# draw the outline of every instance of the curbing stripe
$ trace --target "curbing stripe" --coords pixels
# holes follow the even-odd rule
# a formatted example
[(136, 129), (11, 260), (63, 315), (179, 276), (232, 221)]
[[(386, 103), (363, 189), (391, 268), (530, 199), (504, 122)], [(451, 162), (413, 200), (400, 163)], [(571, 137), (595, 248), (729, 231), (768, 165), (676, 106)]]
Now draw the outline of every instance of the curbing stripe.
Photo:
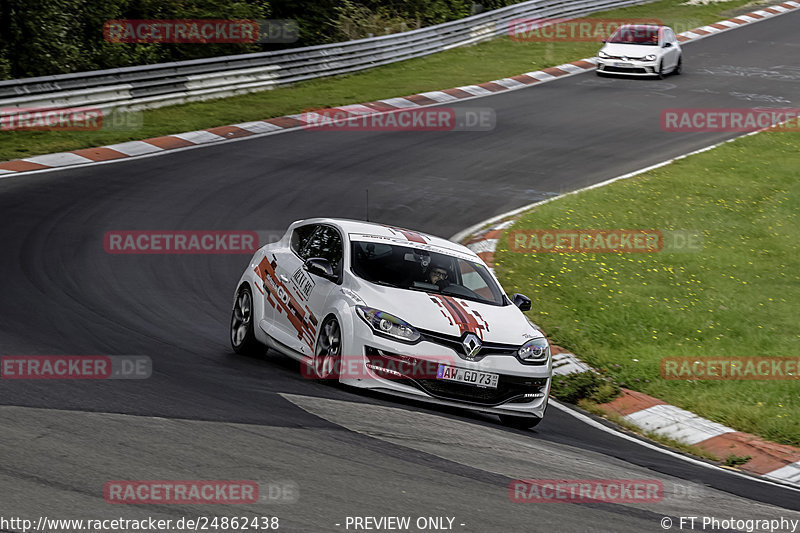
[(405, 98), (399, 97), (401, 98), (393, 98), (381, 100), (379, 101), (395, 108), (404, 108), (419, 107), (419, 104), (416, 103)]
[(95, 161), (104, 161), (127, 157), (127, 155), (121, 152), (105, 147), (93, 148), (77, 150), (72, 151), (73, 154)]
[(91, 159), (74, 154), (70, 152), (62, 152), (37, 156), (23, 159), (25, 161), (48, 167), (57, 167), (68, 166), (87, 163), (92, 161)]
[(163, 149), (153, 145), (140, 141), (131, 141), (123, 143), (115, 144), (106, 146), (105, 147), (124, 154), (128, 156), (135, 156), (163, 151)]
[(442, 91), (429, 91), (431, 92), (420, 93), (420, 95), (435, 101), (439, 103), (444, 103), (452, 101), (459, 99), (458, 98)]
[[(134, 157), (157, 155), (170, 150), (181, 150), (223, 141), (235, 141), (246, 137), (291, 131), (307, 124), (308, 114), (292, 115), (236, 124), (117, 144), (56, 154), (49, 154), (0, 163), (0, 174), (6, 177), (20, 173), (37, 172), (77, 165), (102, 164)], [(401, 97), (336, 107), (354, 115), (387, 112), (399, 109), (438, 105), (454, 101), (488, 96), (500, 92), (523, 89), (528, 86), (586, 72), (596, 67), (596, 58), (585, 58), (566, 64), (477, 84)], [(792, 0), (679, 34), (678, 39), (682, 42), (697, 40), (762, 20), (787, 13), (800, 8), (800, 2)]]
[(734, 432), (734, 430), (717, 423), (704, 419), (690, 412), (668, 404), (660, 404), (634, 412), (623, 417), (644, 430), (648, 431), (692, 445), (726, 433)]
[(236, 124), (233, 124), (232, 127), (240, 128), (248, 131), (254, 134), (264, 133), (277, 131), (283, 129), (279, 126), (263, 121), (251, 121), (253, 122), (248, 122)]

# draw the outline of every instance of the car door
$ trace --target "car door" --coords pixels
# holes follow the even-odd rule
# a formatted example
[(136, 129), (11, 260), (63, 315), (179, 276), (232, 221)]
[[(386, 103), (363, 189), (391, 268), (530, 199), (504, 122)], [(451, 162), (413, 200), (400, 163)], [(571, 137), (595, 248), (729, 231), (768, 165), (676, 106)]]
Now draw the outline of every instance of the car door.
[(664, 34), (665, 45), (667, 42), (670, 46), (665, 49), (665, 64), (664, 62), (665, 71), (672, 70), (677, 65), (678, 59), (680, 53), (677, 46), (677, 40), (672, 30), (666, 27)]
[(279, 288), (277, 295), (282, 304), (276, 310), (273, 329), (267, 333), (274, 339), (295, 351), (307, 356), (312, 355), (318, 329), (331, 292), (339, 286), (335, 282), (309, 273), (304, 266), (305, 260), (316, 257), (329, 260), (340, 277), (343, 259), (342, 237), (336, 228), (326, 225), (316, 225), (313, 229), (306, 227), (298, 227), (297, 238), (293, 235), (292, 246), (275, 254), (276, 265), (275, 270)]

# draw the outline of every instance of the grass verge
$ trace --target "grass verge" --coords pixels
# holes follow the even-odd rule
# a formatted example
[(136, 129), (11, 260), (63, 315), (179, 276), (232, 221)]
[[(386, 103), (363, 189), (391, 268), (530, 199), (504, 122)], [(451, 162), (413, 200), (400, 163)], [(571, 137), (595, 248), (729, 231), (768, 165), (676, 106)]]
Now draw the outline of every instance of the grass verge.
[(800, 358), (800, 254), (797, 247), (800, 240), (800, 134), (793, 132), (770, 132), (739, 139), (634, 178), (562, 198), (532, 210), (517, 220), (512, 229), (657, 229), (663, 231), (685, 230), (702, 234), (702, 248), (645, 254), (581, 253), (510, 253), (508, 240), (500, 240), (496, 257), (497, 272), (508, 291), (525, 293), (535, 302), (530, 317), (547, 331), (554, 342), (569, 349), (611, 378), (614, 384), (641, 391), (725, 425), (783, 444), (800, 445), (800, 381), (685, 381), (661, 379), (660, 362), (665, 357), (775, 356)]
[[(27, 157), (40, 154), (80, 149), (298, 113), (308, 109), (329, 107), (375, 100), (490, 81), (552, 66), (595, 55), (600, 43), (586, 42), (515, 42), (505, 36), (475, 46), (458, 48), (423, 58), (377, 68), (359, 74), (300, 83), (292, 87), (209, 101), (167, 107), (143, 112), (141, 127), (72, 132), (60, 131), (0, 132), (0, 161)], [(661, 0), (649, 4), (593, 14), (591, 18), (638, 19), (658, 19), (680, 31), (710, 23), (741, 13), (745, 6), (764, 5), (764, 1), (739, 0), (695, 6), (683, 6), (684, 0)]]

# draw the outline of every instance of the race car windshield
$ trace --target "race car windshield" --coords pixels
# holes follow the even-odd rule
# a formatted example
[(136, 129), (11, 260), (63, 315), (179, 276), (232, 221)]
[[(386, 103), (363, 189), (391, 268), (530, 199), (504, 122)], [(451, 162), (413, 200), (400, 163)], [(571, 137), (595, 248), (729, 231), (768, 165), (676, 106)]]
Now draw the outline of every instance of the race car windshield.
[(616, 31), (607, 42), (610, 43), (621, 44), (646, 45), (657, 46), (659, 41), (659, 32), (658, 28), (631, 26), (621, 27), (617, 32)]
[(494, 305), (506, 305), (507, 301), (498, 285), (486, 268), (479, 263), (444, 254), (404, 246), (362, 241), (354, 241), (352, 245), (352, 270), (355, 275), (369, 282), (402, 289), (438, 293)]

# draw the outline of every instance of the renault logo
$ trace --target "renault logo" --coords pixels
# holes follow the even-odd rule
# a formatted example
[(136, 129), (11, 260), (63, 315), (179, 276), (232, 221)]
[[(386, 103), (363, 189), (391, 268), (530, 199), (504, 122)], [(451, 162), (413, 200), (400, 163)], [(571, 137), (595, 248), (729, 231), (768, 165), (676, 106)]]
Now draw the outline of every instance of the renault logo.
[(481, 349), (482, 345), (478, 337), (474, 334), (468, 333), (462, 341), (462, 345), (468, 358), (474, 358), (478, 353)]

